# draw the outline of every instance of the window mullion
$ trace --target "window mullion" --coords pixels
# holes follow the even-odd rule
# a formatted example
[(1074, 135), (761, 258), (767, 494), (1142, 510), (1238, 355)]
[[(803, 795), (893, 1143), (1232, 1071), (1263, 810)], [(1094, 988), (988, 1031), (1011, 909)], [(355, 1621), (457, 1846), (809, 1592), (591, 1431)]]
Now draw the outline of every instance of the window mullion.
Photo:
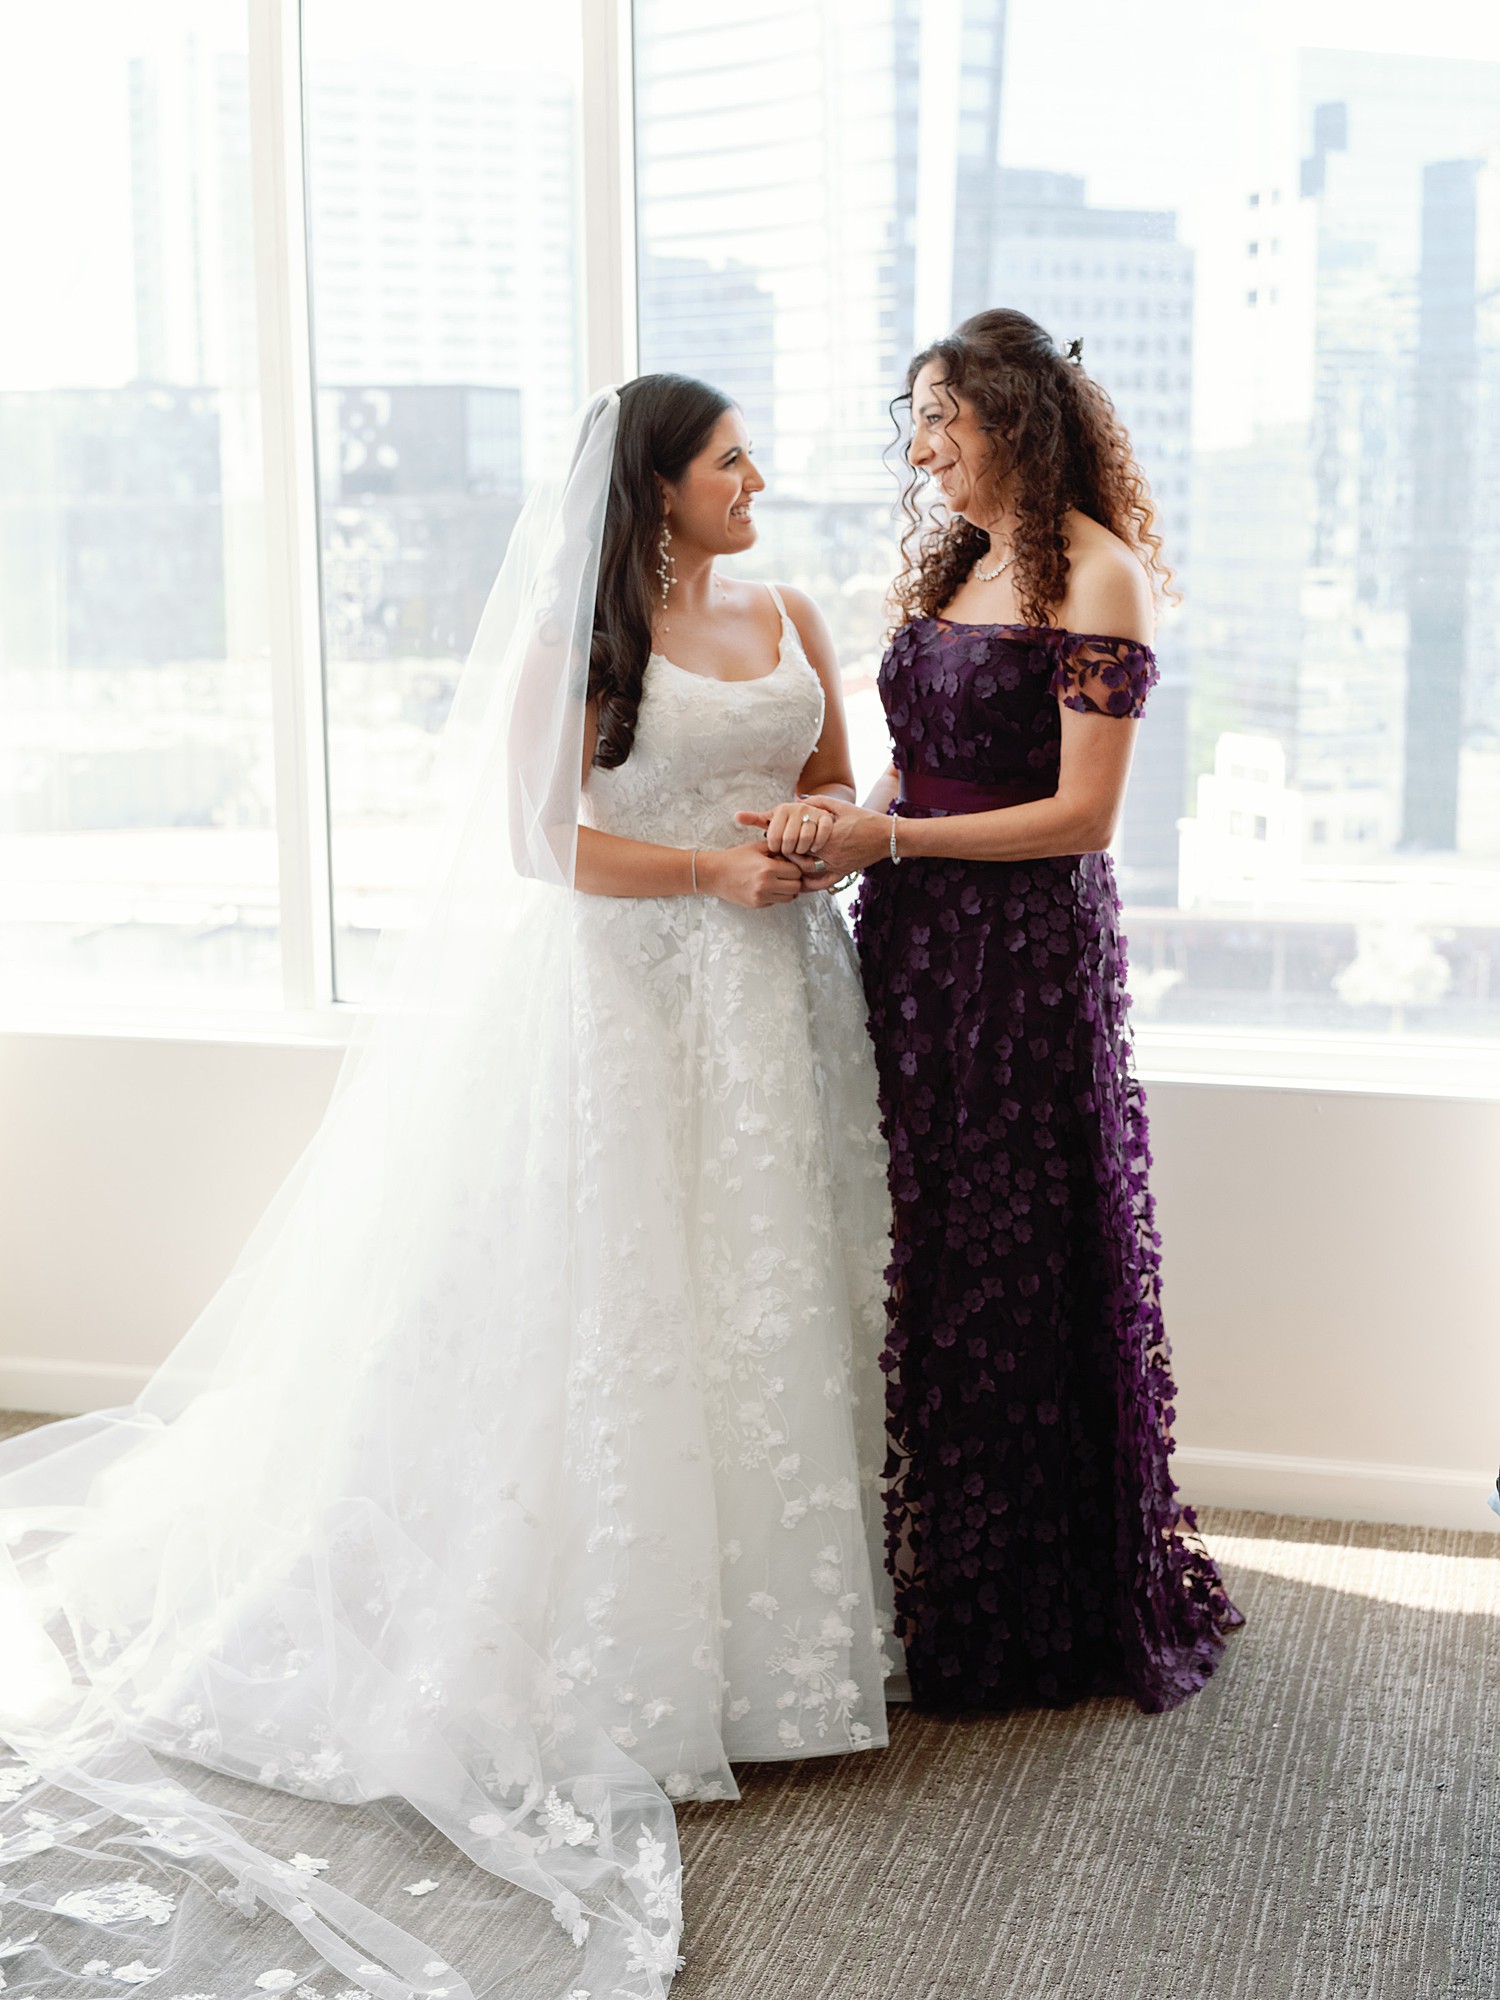
[(586, 380), (589, 392), (627, 379), (638, 370), (636, 279), (633, 18), (631, 0), (582, 0), (582, 101), (584, 303)]
[(302, 111), (299, 0), (248, 0), (250, 144), (265, 494), (268, 617), (272, 695), (284, 999), (290, 1009), (322, 1006), (334, 998), (325, 705), (320, 615), (314, 405), (311, 362)]

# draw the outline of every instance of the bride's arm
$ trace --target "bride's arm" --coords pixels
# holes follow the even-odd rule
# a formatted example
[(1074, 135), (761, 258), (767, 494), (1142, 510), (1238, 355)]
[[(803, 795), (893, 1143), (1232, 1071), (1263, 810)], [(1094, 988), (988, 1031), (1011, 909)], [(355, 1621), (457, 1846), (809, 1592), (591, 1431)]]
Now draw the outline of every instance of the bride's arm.
[(893, 762), (878, 778), (864, 801), (864, 810), (886, 816), (891, 803), (899, 793), (900, 781), (899, 775)]
[(574, 873), (574, 888), (589, 895), (642, 898), (700, 894), (755, 909), (795, 901), (803, 886), (803, 874), (793, 863), (767, 853), (760, 842), (723, 849), (681, 849), (632, 840), (580, 825)]
[[(582, 825), (578, 827), (573, 886), (585, 894), (630, 898), (705, 894), (752, 908), (796, 900), (804, 878), (794, 864), (767, 853), (760, 842), (723, 850), (705, 849), (691, 850), (633, 840)], [(587, 791), (596, 737), (596, 708), (591, 702), (585, 716), (583, 786)]]
[(794, 797), (767, 814), (743, 812), (736, 815), (741, 823), (765, 828), (765, 850), (772, 855), (810, 856), (821, 829), (811, 818), (803, 801), (814, 794), (853, 802), (856, 796), (843, 703), (841, 678), (831, 636), (821, 613), (805, 592), (783, 585), (780, 590), (808, 661), (823, 686), (824, 714), (819, 738), (798, 777)]
[[(841, 675), (828, 626), (813, 600), (800, 590), (783, 586), (782, 593), (807, 658), (823, 686), (824, 716), (819, 739), (799, 776), (796, 789), (799, 798), (814, 794), (845, 797), (852, 802), (856, 796), (844, 708)], [(777, 852), (775, 840), (767, 843)]]

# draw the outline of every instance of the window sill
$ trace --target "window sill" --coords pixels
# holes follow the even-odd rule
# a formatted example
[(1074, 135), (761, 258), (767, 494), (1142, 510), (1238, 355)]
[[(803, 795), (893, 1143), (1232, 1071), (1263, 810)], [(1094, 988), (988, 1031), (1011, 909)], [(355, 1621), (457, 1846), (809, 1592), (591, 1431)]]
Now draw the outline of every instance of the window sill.
[(104, 1009), (14, 1006), (0, 1011), (0, 1037), (70, 1038), (108, 1040), (226, 1044), (230, 1045), (340, 1048), (348, 1043), (365, 1009), (355, 1004), (340, 1003), (309, 1010), (269, 1009)]
[(1137, 1066), (1144, 1083), (1184, 1083), (1230, 1087), (1491, 1101), (1500, 1099), (1500, 1045), (1490, 1041), (1391, 1039), (1345, 1035), (1139, 1025), (1135, 1030)]
[[(1135, 1031), (1138, 1070), (1144, 1083), (1500, 1101), (1500, 1044), (1479, 1041), (1381, 1040), (1377, 1038), (1141, 1024)], [(245, 1010), (132, 1011), (14, 1007), (0, 1013), (0, 1037), (78, 1038), (342, 1049), (371, 1008), (366, 1003), (338, 1003), (305, 1012)]]

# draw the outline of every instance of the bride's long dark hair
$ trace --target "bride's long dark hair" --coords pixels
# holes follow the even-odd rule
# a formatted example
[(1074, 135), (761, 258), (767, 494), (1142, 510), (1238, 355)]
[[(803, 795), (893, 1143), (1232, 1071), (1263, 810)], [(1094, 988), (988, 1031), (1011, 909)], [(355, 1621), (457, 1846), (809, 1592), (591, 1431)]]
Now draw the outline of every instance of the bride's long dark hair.
[(657, 571), (664, 510), (659, 478), (674, 483), (706, 445), (720, 417), (732, 406), (730, 397), (698, 380), (675, 373), (643, 374), (622, 386), (612, 473), (603, 534), (589, 668), (589, 697), (598, 704), (594, 764), (609, 770), (624, 764), (633, 744), (645, 670), (652, 648), (653, 615), (659, 589)]

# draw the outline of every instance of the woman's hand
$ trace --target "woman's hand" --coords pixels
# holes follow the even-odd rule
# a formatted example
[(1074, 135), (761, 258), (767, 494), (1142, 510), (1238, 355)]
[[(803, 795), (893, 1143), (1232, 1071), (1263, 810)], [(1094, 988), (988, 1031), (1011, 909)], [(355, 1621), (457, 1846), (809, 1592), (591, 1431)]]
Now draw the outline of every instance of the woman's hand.
[(796, 901), (805, 883), (802, 871), (792, 860), (767, 853), (764, 845), (758, 841), (723, 850), (699, 849), (696, 863), (699, 891), (747, 908), (761, 908)]
[(769, 815), (742, 813), (736, 815), (738, 822), (765, 828), (765, 848), (769, 853), (793, 858), (819, 855), (832, 825), (829, 813), (810, 799), (799, 798), (777, 806)]
[(772, 822), (787, 815), (795, 816), (805, 811), (816, 815), (819, 823), (817, 845), (810, 850), (814, 857), (825, 861), (829, 875), (835, 879), (889, 856), (890, 847), (890, 821), (885, 814), (873, 812), (841, 798), (815, 795), (788, 806), (778, 806), (772, 815), (744, 812), (735, 815), (740, 824), (764, 827), (769, 835)]

